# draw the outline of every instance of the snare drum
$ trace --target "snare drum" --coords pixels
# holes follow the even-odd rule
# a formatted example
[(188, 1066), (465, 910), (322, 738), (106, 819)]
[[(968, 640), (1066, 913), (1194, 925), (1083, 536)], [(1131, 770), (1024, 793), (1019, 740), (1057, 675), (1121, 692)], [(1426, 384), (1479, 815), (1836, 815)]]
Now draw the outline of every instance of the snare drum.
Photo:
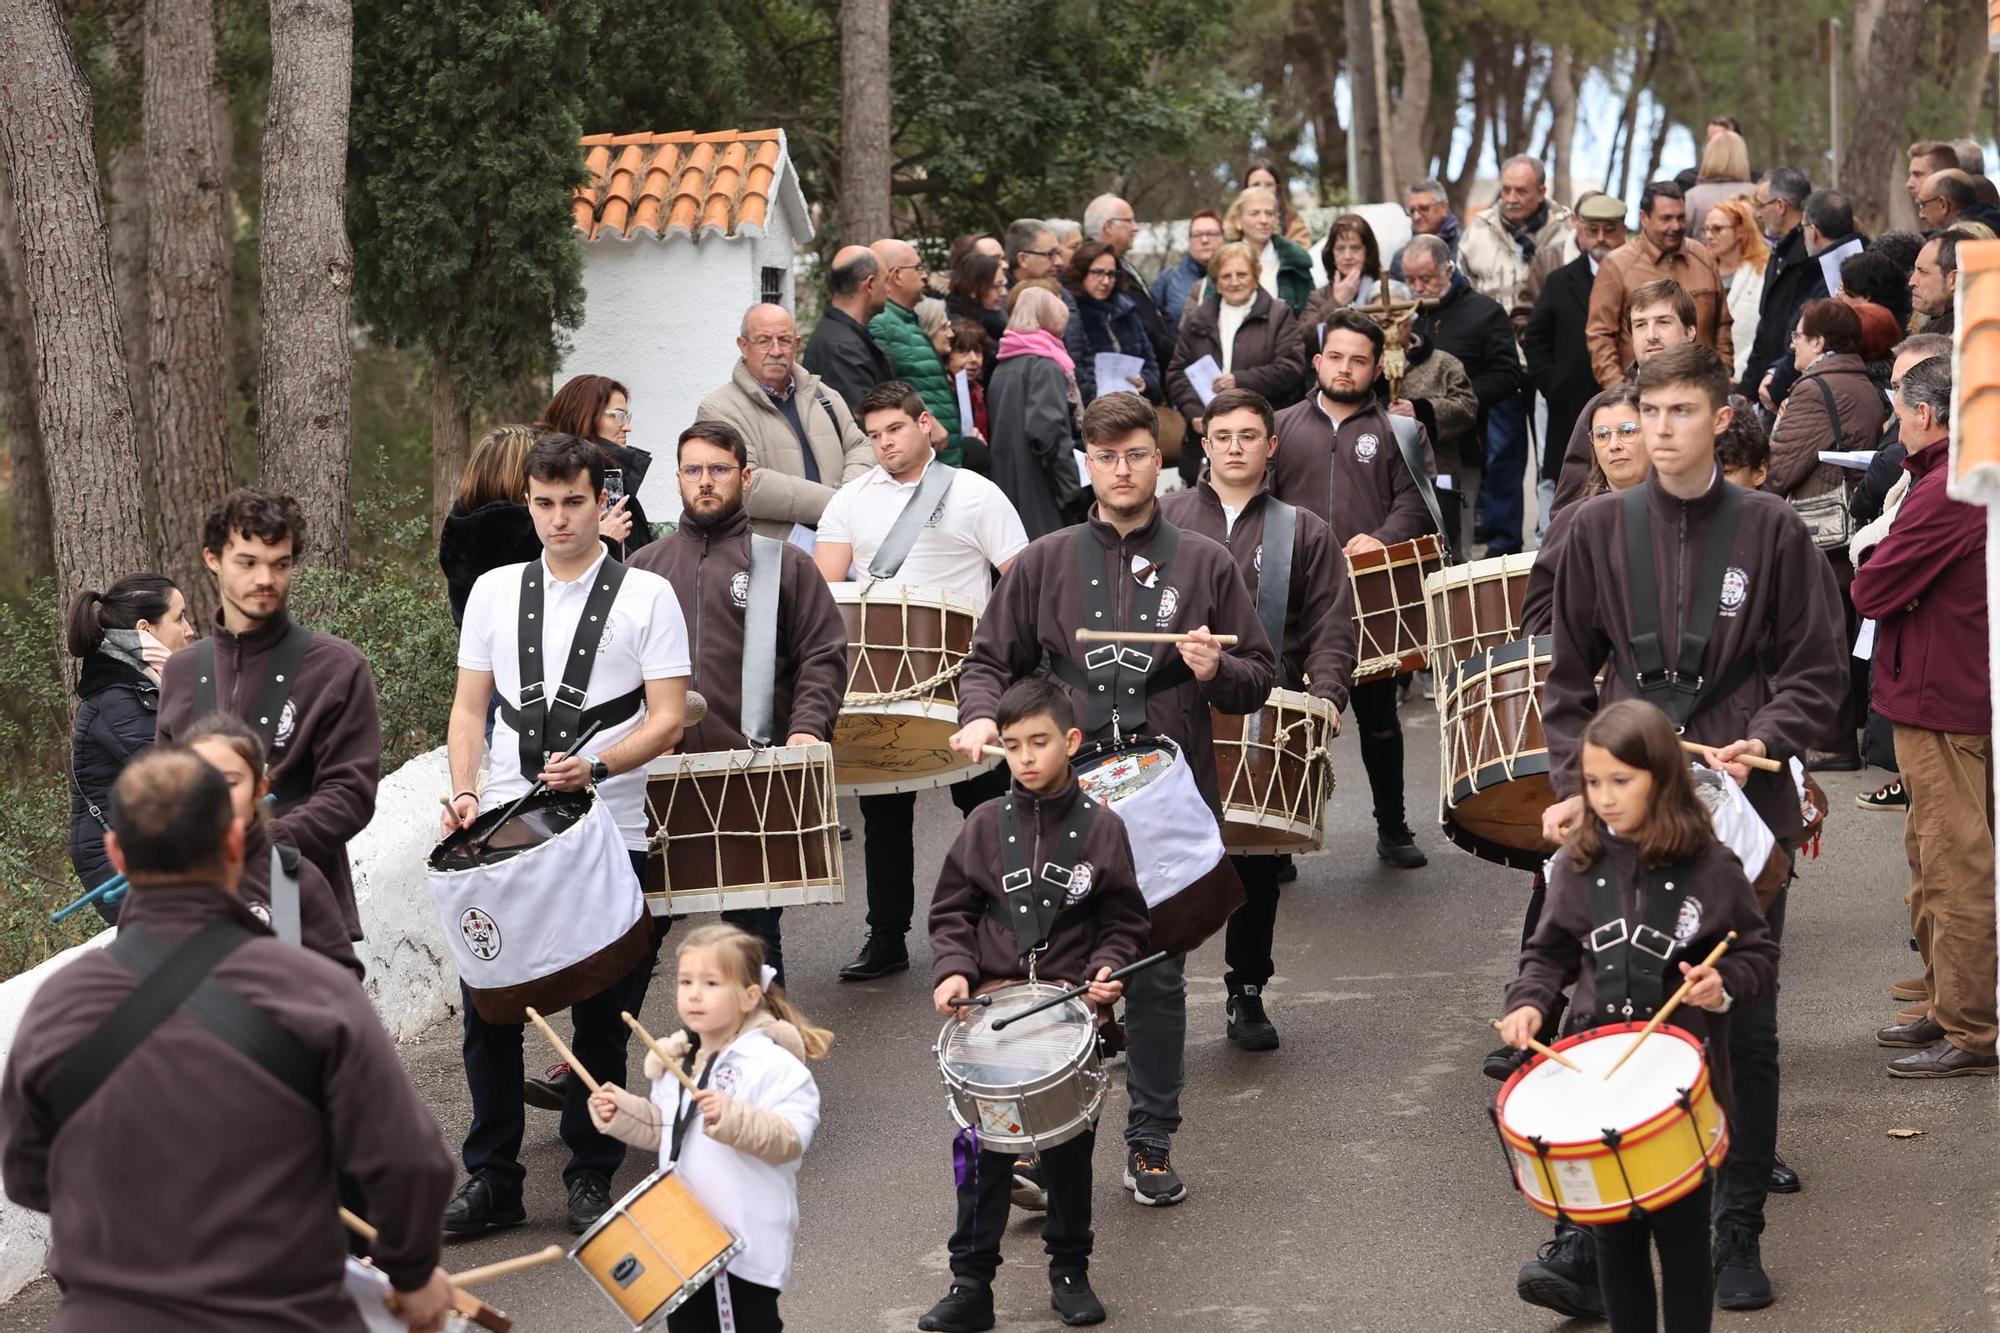
[(1526, 551), (1439, 569), (1425, 578), (1433, 669), (1447, 672), (1481, 649), (1498, 647), (1521, 638), (1522, 613), (1536, 553)]
[(922, 790), (958, 781), (990, 767), (989, 760), (969, 761), (948, 747), (948, 739), (959, 727), (956, 683), (984, 606), (976, 599), (944, 590), (910, 585), (837, 583), (830, 588), (846, 623), (849, 637), (849, 683), (832, 739), (839, 792), (845, 795), (869, 795)]
[(1551, 662), (1552, 638), (1542, 636), (1476, 652), (1439, 677), (1441, 760), (1440, 821), (1449, 840), (1483, 859), (1522, 869), (1538, 869), (1553, 849), (1541, 836), (1541, 814), (1554, 800), (1541, 715), (1542, 693)]
[(1432, 641), (1425, 597), (1425, 579), (1443, 565), (1442, 547), (1436, 534), (1424, 534), (1413, 539), (1354, 554), (1347, 562), (1352, 587), (1358, 657), (1352, 678), (1356, 684), (1423, 667)]
[(1546, 1216), (1588, 1225), (1625, 1221), (1635, 1206), (1654, 1211), (1686, 1196), (1700, 1185), (1705, 1170), (1721, 1165), (1729, 1140), (1725, 1118), (1714, 1093), (1700, 1043), (1681, 1028), (1664, 1025), (1608, 1080), (1604, 1075), (1628, 1049), (1645, 1024), (1633, 1022), (1595, 1028), (1560, 1041), (1554, 1047), (1582, 1069), (1580, 1074), (1538, 1054), (1504, 1084), (1491, 1111), (1506, 1148), (1514, 1181), (1533, 1208)]
[(1176, 953), (1190, 951), (1222, 927), (1245, 898), (1244, 888), (1225, 852), (1217, 820), (1201, 795), (1189, 766), (1174, 741), (1163, 736), (1129, 736), (1115, 742), (1108, 739), (1083, 746), (1072, 761), (1078, 784), (1084, 793), (1119, 815), (1124, 823), (1140, 888), (1150, 911), (1153, 948)]
[(642, 882), (653, 914), (675, 916), (700, 912), (843, 902), (844, 882), (831, 746), (820, 744), (659, 756), (647, 766), (648, 855)]
[(1259, 711), (1245, 716), (1212, 711), (1211, 717), (1223, 811), (1222, 836), (1227, 852), (1251, 855), (1318, 851), (1324, 844), (1326, 801), (1335, 781), (1328, 753), (1337, 717), (1327, 701), (1299, 692), (1276, 688)]
[(616, 1203), (576, 1243), (569, 1256), (591, 1277), (636, 1331), (656, 1328), (742, 1251), (742, 1242), (714, 1219), (670, 1168), (654, 1172)]
[(977, 1130), (983, 1150), (1033, 1154), (1076, 1138), (1094, 1123), (1107, 1085), (1099, 1056), (1093, 1010), (1076, 998), (996, 1031), (992, 1024), (1062, 993), (1062, 987), (1032, 981), (990, 991), (990, 1007), (969, 1007), (945, 1024), (934, 1047), (951, 1114), (959, 1125)]

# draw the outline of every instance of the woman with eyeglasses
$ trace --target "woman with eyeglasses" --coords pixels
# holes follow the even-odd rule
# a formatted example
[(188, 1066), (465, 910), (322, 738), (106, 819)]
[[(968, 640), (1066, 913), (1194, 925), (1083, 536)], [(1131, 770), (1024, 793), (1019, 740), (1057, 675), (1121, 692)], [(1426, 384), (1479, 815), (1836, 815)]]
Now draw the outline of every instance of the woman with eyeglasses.
[(1734, 359), (1733, 374), (1740, 380), (1748, 364), (1754, 341), (1770, 248), (1755, 220), (1753, 201), (1742, 194), (1721, 199), (1707, 207), (1699, 236), (1716, 260), (1733, 323)]
[(653, 460), (651, 453), (628, 445), (632, 419), (628, 389), (621, 383), (603, 375), (583, 374), (566, 381), (545, 408), (536, 428), (544, 431), (571, 434), (595, 444), (605, 456), (607, 469), (617, 469), (615, 490), (607, 476), (607, 487), (613, 502), (601, 531), (608, 537), (613, 536), (612, 521), (621, 515), (630, 518), (630, 531), (620, 540), (625, 557), (653, 541), (653, 532), (637, 495)]
[[(1116, 253), (1102, 241), (1090, 241), (1079, 247), (1064, 273), (1064, 283), (1077, 303), (1082, 335), (1079, 345), (1084, 354), (1074, 365), (1078, 386), (1086, 403), (1107, 392), (1132, 391), (1157, 404), (1164, 401), (1161, 368), (1134, 299), (1119, 291), (1119, 261)], [(1141, 372), (1116, 385), (1097, 383), (1095, 357), (1104, 352), (1116, 352), (1140, 359)]]
[[(1212, 291), (1186, 316), (1168, 373), (1167, 384), (1172, 405), (1188, 420), (1192, 438), (1198, 440), (1205, 431), (1205, 402), (1187, 374), (1188, 368), (1210, 357), (1221, 370), (1212, 387), (1217, 392), (1235, 388), (1252, 390), (1264, 396), (1275, 410), (1285, 408), (1305, 397), (1310, 359), (1299, 322), (1284, 302), (1276, 300), (1259, 285), (1257, 256), (1241, 241), (1221, 245), (1210, 262)], [(1180, 473), (1191, 484), (1200, 474), (1202, 450), (1189, 446), (1181, 452)]]
[[(1361, 215), (1349, 213), (1335, 217), (1322, 250), (1322, 261), (1329, 281), (1311, 293), (1300, 318), (1305, 330), (1315, 330), (1331, 310), (1373, 304), (1379, 299), (1378, 275), (1383, 271), (1379, 242), (1369, 222)], [(1410, 292), (1406, 284), (1392, 279), (1389, 283), (1390, 297), (1398, 302), (1410, 299)]]

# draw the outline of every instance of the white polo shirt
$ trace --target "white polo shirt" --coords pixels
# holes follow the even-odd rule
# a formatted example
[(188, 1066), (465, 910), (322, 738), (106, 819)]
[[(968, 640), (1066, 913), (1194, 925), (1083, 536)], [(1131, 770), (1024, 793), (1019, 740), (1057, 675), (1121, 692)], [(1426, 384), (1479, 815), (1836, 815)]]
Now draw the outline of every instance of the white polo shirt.
[[(667, 580), (646, 571), (628, 568), (607, 617), (585, 696), (585, 708), (595, 707), (643, 687), (643, 681), (688, 677), (690, 670), (688, 635), (677, 595)], [(467, 599), (457, 664), (463, 669), (492, 672), (496, 689), (511, 706), (518, 706), (522, 687), (517, 633), (523, 563), (493, 569), (479, 578)], [(539, 561), (545, 582), (539, 660), (550, 665), (549, 692), (559, 683), (591, 586), (606, 557), (602, 553), (585, 574), (573, 582), (561, 582), (548, 573), (546, 557)], [(482, 810), (504, 804), (527, 792), (534, 776), (521, 774), (518, 736), (502, 712), (494, 717), (489, 777), (481, 796)], [(645, 772), (643, 767), (613, 776), (599, 786), (599, 795), (616, 819), (628, 850), (642, 851), (646, 848)], [(643, 703), (632, 717), (600, 729), (583, 751), (598, 755), (638, 728), (646, 715)], [(559, 753), (568, 746), (552, 738), (547, 748)]]
[[(894, 579), (884, 581), (888, 586), (909, 585), (939, 588), (969, 596), (983, 605), (991, 591), (991, 570), (1018, 555), (1029, 543), (1022, 522), (1006, 495), (988, 479), (960, 467), (942, 503), (923, 528)], [(879, 464), (841, 487), (828, 504), (817, 527), (820, 542), (846, 542), (852, 547), (855, 570), (864, 573), (924, 476), (905, 484), (897, 482)]]

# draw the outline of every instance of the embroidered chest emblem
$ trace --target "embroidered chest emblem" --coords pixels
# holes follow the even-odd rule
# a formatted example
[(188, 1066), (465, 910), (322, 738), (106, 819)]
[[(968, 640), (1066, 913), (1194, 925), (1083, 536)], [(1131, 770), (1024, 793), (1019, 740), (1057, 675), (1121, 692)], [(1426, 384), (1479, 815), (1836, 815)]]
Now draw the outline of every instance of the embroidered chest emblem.
[(1263, 546), (1260, 542), (1253, 553), (1253, 571), (1261, 574)]
[(1699, 933), (1703, 915), (1703, 908), (1699, 900), (1690, 895), (1683, 898), (1675, 929), (1675, 942), (1684, 947)]
[(1088, 861), (1078, 863), (1073, 867), (1068, 887), (1065, 896), (1065, 905), (1074, 906), (1089, 893), (1094, 879), (1094, 869)]
[(1372, 432), (1360, 434), (1355, 443), (1354, 452), (1356, 460), (1363, 463), (1372, 462), (1377, 454), (1380, 442), (1378, 436)]
[(296, 729), (297, 717), (295, 704), (288, 698), (280, 714), (272, 743), (274, 749), (284, 747), (292, 737)]
[(482, 961), (493, 961), (502, 950), (501, 934), (496, 922), (485, 912), (475, 907), (467, 909), (460, 918), (459, 928), (469, 952)]
[(1748, 573), (1740, 567), (1732, 566), (1725, 571), (1719, 595), (1719, 615), (1731, 617), (1738, 615), (1748, 595)]
[(734, 574), (731, 578), (729, 588), (732, 603), (739, 608), (747, 607), (750, 578), (747, 570)]
[(1177, 590), (1170, 585), (1161, 590), (1157, 619), (1157, 625), (1164, 627), (1171, 622), (1178, 608), (1179, 597)]
[(740, 1082), (740, 1070), (732, 1063), (723, 1063), (718, 1066), (713, 1077), (715, 1088), (726, 1093), (733, 1093)]

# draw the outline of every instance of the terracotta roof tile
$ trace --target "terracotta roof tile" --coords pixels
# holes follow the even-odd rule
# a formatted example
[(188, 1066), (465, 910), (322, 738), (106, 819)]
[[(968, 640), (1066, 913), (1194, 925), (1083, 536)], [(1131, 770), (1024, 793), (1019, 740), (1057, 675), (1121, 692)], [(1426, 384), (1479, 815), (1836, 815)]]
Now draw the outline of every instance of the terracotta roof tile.
[(607, 233), (622, 240), (645, 236), (761, 235), (768, 221), (783, 151), (780, 130), (689, 132), (590, 135), (582, 138), (588, 179), (573, 195), (573, 225), (590, 241)]

